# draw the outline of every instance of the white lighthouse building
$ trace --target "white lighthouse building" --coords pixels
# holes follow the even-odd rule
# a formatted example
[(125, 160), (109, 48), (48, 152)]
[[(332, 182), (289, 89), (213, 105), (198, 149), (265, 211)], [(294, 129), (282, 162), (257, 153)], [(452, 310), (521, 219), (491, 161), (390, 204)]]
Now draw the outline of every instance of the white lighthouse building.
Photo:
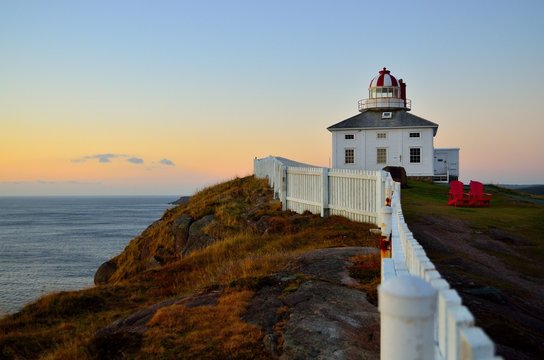
[(411, 100), (406, 98), (406, 85), (402, 79), (397, 80), (385, 67), (370, 82), (368, 99), (359, 100), (359, 114), (342, 121), (328, 128), (332, 135), (332, 167), (337, 168), (372, 170), (380, 170), (387, 166), (395, 166), (404, 167), (407, 176), (438, 181), (447, 181), (451, 179), (457, 179), (459, 175), (459, 148), (435, 149), (433, 141), (438, 129), (438, 124), (409, 113), (411, 109)]

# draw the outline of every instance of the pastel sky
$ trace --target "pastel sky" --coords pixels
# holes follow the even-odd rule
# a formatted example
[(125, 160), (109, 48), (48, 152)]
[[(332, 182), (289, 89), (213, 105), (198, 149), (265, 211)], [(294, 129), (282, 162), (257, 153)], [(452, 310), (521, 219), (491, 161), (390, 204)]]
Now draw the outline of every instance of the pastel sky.
[(439, 124), (435, 147), (460, 147), (461, 180), (477, 179), (489, 183), (544, 183), (544, 1), (360, 1), (288, 0), (174, 1), (48, 1), (4, 0), (0, 2), (0, 195), (73, 195), (186, 194), (219, 181), (252, 173), (252, 158), (276, 155), (327, 167), (331, 153), (331, 137), (326, 127), (357, 114), (357, 100), (367, 97), (368, 83), (385, 65), (395, 77), (405, 79), (413, 113)]

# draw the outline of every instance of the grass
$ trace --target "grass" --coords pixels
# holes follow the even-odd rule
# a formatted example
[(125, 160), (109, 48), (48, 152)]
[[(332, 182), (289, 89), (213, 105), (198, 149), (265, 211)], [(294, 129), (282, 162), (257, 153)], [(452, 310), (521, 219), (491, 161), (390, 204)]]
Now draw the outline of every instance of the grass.
[[(112, 260), (118, 266), (109, 284), (78, 291), (47, 295), (17, 313), (0, 319), (0, 359), (91, 359), (100, 354), (109, 359), (121, 354), (135, 358), (189, 358), (203, 352), (212, 358), (223, 357), (228, 353), (234, 358), (261, 358), (264, 354), (260, 346), (263, 334), (257, 329), (239, 319), (257, 283), (272, 274), (284, 271), (296, 256), (312, 249), (342, 246), (377, 246), (378, 239), (368, 232), (371, 225), (353, 222), (344, 218), (335, 216), (323, 219), (316, 215), (282, 212), (280, 203), (272, 198), (272, 192), (265, 181), (248, 177), (234, 179), (203, 190), (191, 198), (189, 202), (166, 211), (162, 218), (150, 226), (139, 236), (132, 240), (123, 252)], [(217, 304), (191, 308), (180, 305), (168, 306), (157, 312), (149, 324), (151, 329), (143, 335), (120, 335), (106, 340), (95, 338), (96, 331), (123, 317), (161, 301), (212, 290), (222, 292)], [(173, 230), (174, 221), (185, 213), (195, 219), (214, 214), (216, 221), (213, 226), (206, 230), (218, 240), (209, 246), (182, 257)], [(298, 279), (291, 286), (295, 291), (302, 280)], [(151, 267), (149, 259), (159, 259)]]
[(434, 184), (415, 181), (410, 181), (410, 188), (402, 190), (402, 203), (404, 216), (410, 220), (420, 220), (425, 214), (436, 214), (460, 219), (471, 223), (474, 228), (485, 230), (492, 228), (502, 228), (518, 234), (537, 243), (541, 239), (544, 232), (544, 206), (532, 202), (533, 196), (521, 193), (491, 185), (486, 186), (485, 191), (492, 194), (491, 206), (487, 208), (471, 208), (446, 206), (449, 187), (444, 184)]
[(351, 260), (353, 264), (350, 268), (350, 276), (355, 279), (359, 280), (358, 288), (364, 291), (367, 295), (367, 300), (371, 303), (376, 306), (378, 305), (378, 299), (377, 288), (381, 281), (381, 254), (367, 254), (365, 255), (360, 255), (352, 257)]
[(524, 239), (530, 246), (517, 246), (515, 252), (500, 252), (492, 248), (482, 248), (481, 250), (499, 258), (512, 268), (526, 276), (544, 278), (540, 265), (544, 260), (544, 206), (534, 201), (535, 195), (525, 194), (512, 190), (491, 185), (487, 185), (485, 191), (492, 194), (491, 206), (487, 208), (471, 208), (447, 206), (448, 185), (442, 184), (433, 184), (411, 180), (409, 189), (402, 189), (402, 207), (407, 223), (421, 220), (428, 215), (438, 215), (461, 220), (465, 222), (477, 233), (484, 233), (494, 229), (502, 230)]
[(150, 329), (146, 334), (143, 347), (137, 357), (145, 359), (153, 357), (164, 358), (194, 359), (198, 358), (221, 359), (264, 359), (269, 357), (263, 347), (261, 330), (254, 325), (248, 324), (240, 319), (253, 295), (253, 291), (247, 290), (224, 292), (216, 305), (188, 308), (183, 305), (176, 305), (159, 310), (149, 322)]

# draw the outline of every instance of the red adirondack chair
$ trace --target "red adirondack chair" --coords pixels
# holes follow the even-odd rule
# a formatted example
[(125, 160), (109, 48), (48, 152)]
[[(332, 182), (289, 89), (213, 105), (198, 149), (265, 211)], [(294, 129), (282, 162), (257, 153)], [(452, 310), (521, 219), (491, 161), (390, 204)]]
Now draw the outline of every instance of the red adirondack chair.
[(454, 205), (455, 207), (460, 206), (468, 206), (470, 198), (468, 194), (464, 192), (464, 184), (460, 181), (454, 180), (450, 182), (450, 188), (448, 200), (448, 205)]
[(470, 180), (469, 198), (470, 198), (469, 202), (469, 206), (484, 207), (489, 207), (492, 195), (488, 193), (484, 193), (484, 187), (482, 183), (477, 181), (471, 181)]

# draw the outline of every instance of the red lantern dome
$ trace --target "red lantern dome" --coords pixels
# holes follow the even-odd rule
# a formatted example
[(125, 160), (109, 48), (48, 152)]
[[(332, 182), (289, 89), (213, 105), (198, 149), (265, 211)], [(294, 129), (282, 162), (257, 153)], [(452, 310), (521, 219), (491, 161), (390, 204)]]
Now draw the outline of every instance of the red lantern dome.
[(379, 75), (372, 79), (369, 88), (372, 87), (395, 87), (399, 86), (399, 84), (397, 80), (394, 76), (390, 75), (390, 71), (388, 70), (384, 67), (383, 70), (379, 71)]

